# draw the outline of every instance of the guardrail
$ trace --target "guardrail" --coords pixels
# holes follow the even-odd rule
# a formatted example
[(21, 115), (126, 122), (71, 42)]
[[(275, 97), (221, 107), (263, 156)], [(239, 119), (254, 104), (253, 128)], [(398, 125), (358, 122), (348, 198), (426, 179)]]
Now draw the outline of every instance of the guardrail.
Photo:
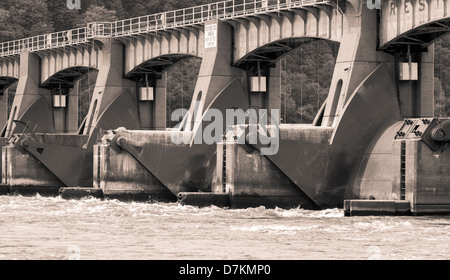
[(41, 50), (62, 47), (87, 42), (89, 37), (86, 27), (59, 32), (36, 36), (8, 42), (0, 43), (0, 56), (6, 56), (15, 55), (27, 50), (32, 52)]
[(215, 19), (229, 19), (290, 9), (308, 5), (327, 2), (332, 2), (329, 0), (299, 0), (295, 1), (287, 0), (230, 0), (171, 11), (112, 22), (99, 22), (89, 23), (86, 27), (74, 29), (22, 39), (0, 43), (0, 57), (15, 55), (27, 50), (32, 52), (42, 50), (56, 48), (85, 43), (89, 42), (92, 38), (111, 37), (119, 37), (154, 32), (184, 26), (191, 26), (199, 24)]
[(112, 36), (117, 37), (157, 31), (184, 26), (190, 26), (203, 23), (215, 19), (227, 19), (236, 18), (265, 13), (272, 12), (325, 2), (332, 2), (328, 0), (299, 0), (295, 1), (287, 0), (230, 0), (182, 9), (150, 15), (117, 21), (112, 23)]

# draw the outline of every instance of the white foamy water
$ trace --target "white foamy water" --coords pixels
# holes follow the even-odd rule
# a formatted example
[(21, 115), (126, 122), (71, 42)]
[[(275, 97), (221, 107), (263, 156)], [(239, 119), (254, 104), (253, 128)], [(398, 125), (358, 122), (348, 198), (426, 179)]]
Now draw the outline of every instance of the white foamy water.
[(223, 209), (216, 207), (200, 208), (175, 204), (149, 203), (134, 203), (95, 199), (67, 200), (56, 198), (9, 196), (0, 196), (0, 259), (38, 260), (71, 259), (94, 260), (102, 259), (135, 260), (231, 260), (340, 259), (450, 259), (450, 216), (424, 217), (344, 217), (341, 208), (320, 211), (269, 209), (263, 207), (238, 210)]

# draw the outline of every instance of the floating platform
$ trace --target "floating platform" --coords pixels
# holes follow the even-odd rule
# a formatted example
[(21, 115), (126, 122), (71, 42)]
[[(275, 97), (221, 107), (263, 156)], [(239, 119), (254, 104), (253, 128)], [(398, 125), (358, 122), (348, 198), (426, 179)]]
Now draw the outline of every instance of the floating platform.
[(129, 201), (146, 202), (153, 201), (164, 202), (168, 203), (177, 201), (176, 197), (168, 198), (165, 196), (160, 197), (158, 193), (154, 192), (136, 191), (105, 192), (104, 190), (99, 188), (73, 187), (64, 187), (59, 189), (59, 195), (64, 199), (81, 199), (89, 197), (100, 199), (116, 199), (120, 201)]
[(2, 184), (0, 186), (0, 195), (15, 195), (30, 196), (34, 196), (38, 194), (41, 196), (48, 197), (55, 197), (59, 195), (59, 193), (60, 187), (50, 186), (31, 186), (27, 185), (19, 186), (13, 186)]
[(344, 203), (344, 215), (348, 217), (351, 216), (402, 216), (411, 215), (411, 207), (409, 201), (378, 200), (345, 200)]
[(206, 192), (184, 192), (178, 194), (178, 202), (182, 205), (188, 205), (200, 207), (207, 207), (213, 205), (219, 207), (231, 207), (231, 201), (230, 194), (227, 193), (221, 194)]
[(100, 199), (104, 198), (104, 194), (102, 190), (101, 189), (87, 188), (60, 188), (59, 193), (63, 199), (81, 199), (87, 197), (91, 197)]
[(412, 215), (416, 216), (421, 215), (450, 215), (450, 205), (411, 205), (411, 201), (387, 200), (346, 200), (344, 203), (344, 216), (348, 217), (355, 216), (408, 216)]

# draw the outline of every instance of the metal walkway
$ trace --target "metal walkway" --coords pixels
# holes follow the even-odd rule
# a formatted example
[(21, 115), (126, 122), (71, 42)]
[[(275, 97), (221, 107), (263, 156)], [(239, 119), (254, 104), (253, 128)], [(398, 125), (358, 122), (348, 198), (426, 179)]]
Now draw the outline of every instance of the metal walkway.
[(214, 19), (224, 20), (279, 12), (319, 4), (323, 4), (335, 6), (335, 2), (330, 0), (300, 0), (296, 1), (286, 0), (229, 0), (166, 12), (111, 22), (96, 22), (90, 23), (85, 27), (11, 41), (0, 43), (0, 57), (5, 57), (19, 54), (24, 51), (34, 52), (39, 51), (89, 43), (95, 38), (118, 38), (128, 36), (143, 34), (149, 34), (166, 30), (184, 27), (192, 27)]

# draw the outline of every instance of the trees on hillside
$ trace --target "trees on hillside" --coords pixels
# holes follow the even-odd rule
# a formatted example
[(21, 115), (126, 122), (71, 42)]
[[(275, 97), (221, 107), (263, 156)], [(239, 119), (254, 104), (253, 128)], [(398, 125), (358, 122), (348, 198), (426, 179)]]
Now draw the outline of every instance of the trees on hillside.
[(336, 48), (335, 44), (331, 44), (324, 41), (312, 41), (303, 45), (296, 50), (289, 54), (286, 58), (282, 59), (282, 88), (281, 113), (284, 123), (312, 123), (318, 111), (327, 97), (332, 76), (336, 57)]
[(86, 11), (82, 16), (81, 14), (80, 19), (77, 25), (79, 27), (83, 27), (92, 22), (109, 22), (118, 20), (117, 16), (116, 15), (116, 11), (112, 10), (108, 10), (108, 9), (102, 6), (97, 6), (95, 5), (90, 7), (88, 11)]
[(435, 116), (450, 116), (450, 35), (442, 38), (435, 43), (435, 81), (434, 85), (435, 99)]
[(0, 34), (0, 41), (4, 41), (28, 37), (49, 33), (54, 31), (53, 23), (51, 17), (42, 15), (49, 15), (49, 9), (48, 11), (47, 1), (43, 0), (2, 0), (2, 5), (0, 8), (0, 13), (3, 15), (0, 19), (0, 28), (3, 28)]
[(10, 15), (9, 11), (3, 8), (0, 8), (0, 42), (5, 41), (14, 40), (15, 32), (11, 22), (9, 21)]
[(71, 9), (73, 10), (67, 8), (66, 1), (47, 1), (48, 10), (55, 29), (54, 31), (61, 31), (71, 29), (78, 25), (77, 24), (79, 20), (83, 10)]

